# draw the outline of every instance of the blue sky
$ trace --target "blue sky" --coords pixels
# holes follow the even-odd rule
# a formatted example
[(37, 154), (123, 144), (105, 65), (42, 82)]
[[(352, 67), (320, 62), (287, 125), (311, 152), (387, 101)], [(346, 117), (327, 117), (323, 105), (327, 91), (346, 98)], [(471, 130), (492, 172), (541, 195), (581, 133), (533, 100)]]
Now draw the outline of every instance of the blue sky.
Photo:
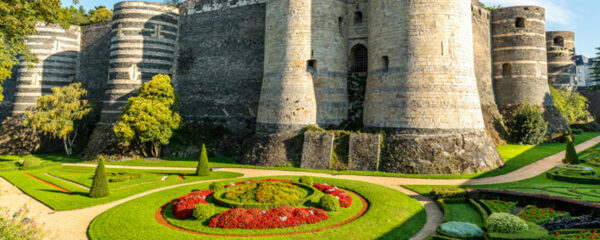
[[(487, 5), (500, 5), (504, 7), (522, 5), (536, 5), (546, 8), (547, 14), (547, 31), (560, 30), (573, 31), (576, 35), (576, 48), (577, 54), (581, 54), (589, 57), (593, 57), (597, 54), (595, 48), (600, 47), (600, 0), (480, 0)], [(80, 4), (84, 6), (86, 10), (98, 5), (104, 5), (111, 9), (114, 4), (123, 0), (80, 0)], [(150, 1), (162, 3), (164, 0), (150, 0)], [(71, 4), (70, 0), (62, 0), (66, 4)]]

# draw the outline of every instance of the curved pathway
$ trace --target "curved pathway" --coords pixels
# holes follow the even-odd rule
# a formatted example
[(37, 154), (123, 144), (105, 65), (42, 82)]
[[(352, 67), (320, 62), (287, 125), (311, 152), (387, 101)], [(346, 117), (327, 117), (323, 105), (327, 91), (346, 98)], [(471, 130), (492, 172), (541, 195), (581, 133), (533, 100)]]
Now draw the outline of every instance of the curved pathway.
[[(504, 183), (527, 179), (543, 173), (561, 162), (565, 152), (561, 152), (504, 175), (494, 177), (478, 179), (420, 179), (385, 177), (345, 175), (335, 175), (320, 173), (254, 169), (228, 168), (222, 170), (245, 174), (242, 178), (253, 177), (260, 177), (282, 175), (303, 175), (362, 181), (386, 186), (404, 193), (416, 199), (424, 206), (427, 213), (427, 221), (424, 227), (413, 239), (419, 240), (435, 232), (435, 228), (442, 222), (443, 214), (432, 200), (401, 187), (401, 185), (474, 185)], [(52, 232), (47, 232), (47, 239), (67, 239), (72, 240), (87, 239), (87, 229), (92, 220), (101, 213), (113, 207), (128, 201), (153, 193), (182, 186), (214, 181), (219, 181), (219, 179), (186, 183), (159, 188), (105, 204), (82, 209), (63, 211), (55, 211), (20, 191), (4, 179), (0, 177), (0, 187), (1, 191), (0, 206), (9, 209), (19, 209), (26, 205), (30, 216), (44, 224), (44, 228)], [(143, 167), (107, 165), (106, 168), (177, 170), (196, 170), (193, 168)], [(600, 143), (600, 136), (577, 145), (577, 151), (582, 151)], [(95, 167), (95, 164), (63, 164), (71, 166), (84, 166)]]

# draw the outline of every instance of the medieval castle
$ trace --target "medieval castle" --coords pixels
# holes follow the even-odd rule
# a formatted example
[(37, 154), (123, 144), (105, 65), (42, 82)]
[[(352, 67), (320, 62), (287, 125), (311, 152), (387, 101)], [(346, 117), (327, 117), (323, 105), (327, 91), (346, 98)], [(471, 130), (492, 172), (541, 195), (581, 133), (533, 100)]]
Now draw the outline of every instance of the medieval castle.
[(83, 82), (89, 92), (89, 99), (97, 103), (102, 112), (87, 147), (99, 151), (128, 98), (133, 96), (142, 83), (159, 73), (171, 75), (182, 106), (179, 111), (186, 122), (209, 120), (218, 122), (231, 133), (247, 137), (240, 161), (254, 164), (279, 165), (288, 161), (293, 153), (301, 154), (301, 167), (328, 168), (334, 139), (331, 133), (307, 132), (300, 141), (294, 140), (307, 125), (317, 125), (325, 128), (341, 124), (349, 118), (348, 73), (366, 78), (362, 115), (363, 133), (350, 134), (348, 164), (350, 170), (377, 170), (395, 172), (425, 173), (472, 172), (497, 168), (503, 163), (490, 137), (501, 113), (519, 104), (528, 103), (543, 107), (551, 138), (569, 132), (566, 122), (553, 105), (548, 86), (568, 87), (574, 79), (574, 34), (570, 32), (545, 32), (545, 9), (534, 6), (509, 7), (488, 11), (476, 0), (189, 0), (174, 7), (150, 2), (122, 2), (115, 5), (113, 21), (94, 25), (64, 29), (56, 25), (38, 23), (36, 35), (30, 36), (27, 44), (40, 61), (33, 68), (19, 67), (5, 86), (6, 99), (0, 109), (4, 116), (20, 114), (34, 105), (38, 97), (49, 92), (52, 87), (63, 86), (75, 80)]

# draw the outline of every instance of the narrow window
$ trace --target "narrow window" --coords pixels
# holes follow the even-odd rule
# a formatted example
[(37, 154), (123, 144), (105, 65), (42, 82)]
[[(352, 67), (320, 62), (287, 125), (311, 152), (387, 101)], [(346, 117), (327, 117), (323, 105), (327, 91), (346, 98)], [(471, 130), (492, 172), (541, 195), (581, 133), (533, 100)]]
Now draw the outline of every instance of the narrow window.
[(560, 37), (555, 37), (553, 40), (555, 46), (564, 47), (564, 38), (559, 36)]
[(505, 63), (504, 65), (503, 63), (502, 69), (503, 79), (508, 80), (512, 77), (512, 65), (507, 63)]
[(317, 61), (315, 60), (308, 60), (307, 63), (307, 71), (310, 72), (316, 72), (317, 70)]
[(515, 22), (516, 28), (525, 28), (525, 18), (516, 18), (516, 24)]
[(359, 26), (363, 24), (363, 16), (362, 12), (358, 11), (360, 12), (355, 12), (354, 20), (354, 24), (357, 26)]
[(368, 70), (368, 53), (367, 48), (363, 45), (359, 44), (352, 48), (351, 54), (352, 72), (367, 72)]
[(383, 56), (382, 59), (382, 64), (383, 64), (382, 68), (383, 72), (388, 72), (389, 70), (389, 57), (387, 56)]
[(338, 19), (338, 23), (339, 29), (342, 29), (343, 27), (343, 17), (339, 17)]

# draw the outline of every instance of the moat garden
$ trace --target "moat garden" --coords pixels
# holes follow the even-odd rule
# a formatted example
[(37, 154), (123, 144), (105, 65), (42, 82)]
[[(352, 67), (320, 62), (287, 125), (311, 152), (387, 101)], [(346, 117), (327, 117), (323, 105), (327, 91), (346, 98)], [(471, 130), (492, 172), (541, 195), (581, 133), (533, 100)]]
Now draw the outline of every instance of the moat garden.
[[(535, 146), (519, 145), (505, 145), (498, 148), (506, 163), (505, 167), (491, 172), (467, 175), (439, 175), (435, 176), (366, 172), (313, 170), (285, 167), (262, 167), (239, 164), (228, 158), (211, 158), (207, 164), (213, 169), (205, 176), (199, 176), (194, 169), (200, 164), (197, 159), (168, 158), (164, 159), (137, 159), (102, 163), (108, 195), (104, 197), (89, 197), (98, 169), (96, 161), (82, 162), (75, 157), (56, 155), (2, 156), (0, 176), (56, 214), (68, 213), (75, 218), (89, 209), (102, 208), (100, 212), (85, 223), (85, 237), (92, 239), (225, 239), (245, 237), (255, 239), (407, 239), (417, 235), (432, 239), (600, 239), (600, 189), (596, 186), (600, 179), (600, 133), (586, 132), (575, 136), (575, 145), (579, 145), (578, 164), (562, 164), (551, 167), (540, 175), (522, 176), (524, 180), (512, 182), (510, 177), (537, 164), (564, 158), (565, 143), (547, 143)], [(44, 222), (43, 214), (38, 221)], [(487, 182), (500, 184), (477, 184)]]

